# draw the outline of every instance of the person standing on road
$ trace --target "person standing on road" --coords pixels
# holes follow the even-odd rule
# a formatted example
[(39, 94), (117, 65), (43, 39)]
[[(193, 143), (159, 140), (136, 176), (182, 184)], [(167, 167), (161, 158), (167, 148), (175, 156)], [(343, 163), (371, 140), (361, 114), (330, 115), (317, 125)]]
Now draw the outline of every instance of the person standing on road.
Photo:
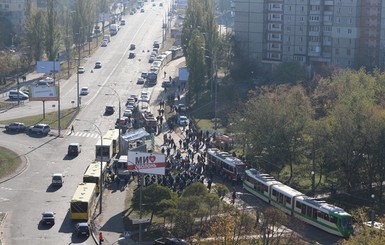
[(101, 245), (103, 241), (104, 241), (102, 232), (99, 232), (99, 244)]
[(72, 124), (71, 129), (71, 134), (74, 133), (74, 126)]

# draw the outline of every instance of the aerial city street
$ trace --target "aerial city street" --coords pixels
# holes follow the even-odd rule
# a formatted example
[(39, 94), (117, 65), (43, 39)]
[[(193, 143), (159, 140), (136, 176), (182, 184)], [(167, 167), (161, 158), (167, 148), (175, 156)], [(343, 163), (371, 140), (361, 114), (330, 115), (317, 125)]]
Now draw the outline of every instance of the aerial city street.
[[(231, 237), (233, 244), (266, 244), (283, 241), (289, 244), (343, 244), (358, 231), (349, 201), (330, 202), (337, 192), (334, 184), (339, 181), (341, 193), (352, 183), (338, 176), (341, 172), (354, 177), (334, 164), (328, 154), (333, 151), (325, 132), (338, 118), (325, 126), (311, 121), (328, 116), (328, 110), (335, 104), (333, 91), (339, 86), (325, 88), (332, 96), (314, 88), (315, 99), (294, 83), (280, 87), (278, 79), (294, 78), (301, 83), (314, 67), (298, 70), (288, 65), (280, 78), (272, 69), (269, 79), (277, 79), (277, 87), (263, 87), (268, 79), (256, 74), (264, 74), (266, 66), (238, 60), (232, 56), (236, 51), (249, 58), (260, 58), (259, 47), (270, 57), (270, 68), (276, 67), (276, 50), (289, 53), (290, 47), (284, 50), (271, 40), (277, 37), (274, 31), (282, 27), (274, 22), (275, 12), (283, 11), (283, 4), (269, 3), (269, 30), (272, 34), (261, 33), (249, 26), (252, 14), (248, 13), (247, 41), (233, 43), (233, 28), (246, 28), (246, 22), (234, 23), (234, 11), (243, 14), (246, 9), (266, 8), (253, 1), (244, 2), (217, 0), (214, 9), (209, 0), (147, 0), (101, 1), (100, 10), (89, 7), (94, 16), (90, 24), (81, 24), (87, 12), (85, 2), (67, 0), (60, 21), (51, 28), (53, 37), (59, 25), (63, 41), (56, 49), (44, 50), (45, 54), (37, 58), (32, 45), (19, 50), (22, 38), (15, 33), (10, 33), (11, 45), (0, 55), (9, 57), (16, 68), (6, 77), (0, 72), (0, 153), (8, 152), (0, 157), (0, 245), (105, 244), (206, 244)], [(360, 204), (365, 222), (358, 222), (374, 233), (384, 229), (377, 220), (382, 200), (373, 190), (378, 187), (371, 175), (369, 179), (371, 194)], [(36, 5), (44, 10), (46, 20), (55, 22), (50, 14), (55, 1), (49, 0), (44, 4), (37, 0)], [(18, 156), (11, 159), (19, 164), (9, 172), (4, 162), (10, 150)], [(347, 148), (369, 163), (373, 156)], [(290, 128), (282, 129), (270, 119), (270, 115)], [(22, 64), (36, 59), (35, 69), (28, 69)], [(264, 46), (252, 39), (267, 34)], [(54, 45), (45, 33), (44, 46)], [(337, 157), (346, 153), (334, 149), (337, 161), (344, 162)], [(340, 64), (351, 64), (347, 54)], [(311, 108), (310, 101), (326, 107)], [(38, 13), (34, 19), (26, 19), (28, 24), (40, 18)], [(265, 138), (261, 136), (268, 130), (273, 132)], [(57, 115), (48, 123), (46, 116)], [(25, 31), (28, 38), (37, 33)], [(314, 55), (319, 48), (309, 48)], [(293, 59), (300, 61), (303, 56), (299, 55)], [(14, 83), (7, 86), (6, 78)], [(201, 111), (201, 118), (193, 117)], [(240, 81), (230, 78), (230, 73)], [(31, 44), (39, 48), (39, 42)], [(363, 134), (376, 133), (369, 130)], [(377, 128), (371, 124), (366, 128)], [(378, 171), (370, 169), (373, 175)]]

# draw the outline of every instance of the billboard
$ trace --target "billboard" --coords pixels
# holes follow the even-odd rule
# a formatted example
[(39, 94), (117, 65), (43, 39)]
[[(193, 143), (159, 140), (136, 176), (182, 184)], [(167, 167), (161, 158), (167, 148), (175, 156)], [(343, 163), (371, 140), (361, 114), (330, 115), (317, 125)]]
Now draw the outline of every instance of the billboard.
[(44, 73), (46, 74), (53, 73), (55, 70), (56, 74), (58, 72), (60, 72), (60, 62), (56, 61), (37, 61), (36, 70), (37, 73)]
[(127, 160), (127, 168), (129, 171), (141, 173), (146, 174), (150, 174), (165, 175), (165, 155), (163, 154), (158, 154), (142, 152), (128, 151)]
[(39, 86), (34, 85), (30, 87), (29, 100), (32, 101), (57, 101), (58, 99), (58, 87), (56, 86), (47, 86), (45, 85)]

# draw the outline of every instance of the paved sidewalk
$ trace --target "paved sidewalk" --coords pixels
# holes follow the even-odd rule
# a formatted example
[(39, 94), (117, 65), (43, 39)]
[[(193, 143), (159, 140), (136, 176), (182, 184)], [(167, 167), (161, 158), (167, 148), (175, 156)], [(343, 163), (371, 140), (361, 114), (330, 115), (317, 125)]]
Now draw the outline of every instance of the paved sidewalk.
[[(137, 233), (139, 231), (125, 231), (124, 222), (125, 217), (128, 215), (129, 210), (125, 210), (125, 201), (127, 194), (127, 190), (133, 185), (124, 186), (123, 182), (118, 186), (114, 183), (110, 184), (110, 187), (105, 189), (103, 195), (103, 211), (95, 220), (95, 236), (97, 237), (99, 231), (103, 232), (104, 240), (104, 244), (135, 244), (135, 242), (130, 239), (124, 239), (125, 232)], [(164, 91), (160, 89), (162, 81), (159, 81), (154, 90), (153, 88), (152, 103), (150, 103), (150, 110), (154, 115), (158, 115), (159, 102), (163, 100), (162, 96)], [(163, 74), (166, 70), (167, 77), (172, 76), (173, 79), (178, 76), (178, 68), (184, 65), (184, 58), (179, 58), (167, 64), (159, 74)], [(160, 152), (161, 145), (163, 144), (163, 133), (161, 133), (155, 137), (155, 152)], [(169, 134), (177, 142), (181, 138), (185, 138), (181, 131), (178, 129)], [(153, 241), (142, 241), (141, 245), (153, 244)], [(169, 132), (168, 131), (167, 127), (163, 127), (163, 132)], [(181, 104), (184, 98), (182, 94), (181, 99)], [(147, 146), (150, 147), (151, 143), (149, 141)], [(163, 125), (167, 125), (165, 121)]]

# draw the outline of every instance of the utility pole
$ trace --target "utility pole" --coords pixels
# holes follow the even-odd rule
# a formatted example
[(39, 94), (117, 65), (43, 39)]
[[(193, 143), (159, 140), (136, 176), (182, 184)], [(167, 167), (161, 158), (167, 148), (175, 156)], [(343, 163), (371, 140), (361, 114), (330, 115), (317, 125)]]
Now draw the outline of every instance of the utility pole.
[(80, 30), (79, 28), (79, 33), (77, 33), (78, 39), (77, 37), (78, 54), (77, 71), (77, 110), (80, 110), (80, 99), (79, 92), (80, 94), (79, 89), (79, 81), (80, 83), (79, 79), (80, 79), (79, 75), (80, 75), (78, 70), (80, 66)]

